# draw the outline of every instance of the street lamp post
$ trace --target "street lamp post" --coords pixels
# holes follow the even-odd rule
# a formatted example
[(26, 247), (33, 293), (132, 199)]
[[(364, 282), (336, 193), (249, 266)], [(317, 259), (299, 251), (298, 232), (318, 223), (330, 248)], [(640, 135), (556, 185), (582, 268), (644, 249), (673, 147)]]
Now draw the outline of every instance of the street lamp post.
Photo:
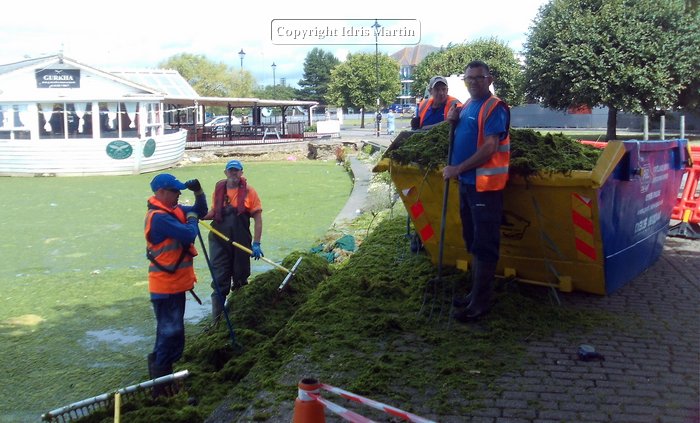
[(242, 66), (244, 57), (246, 54), (243, 50), (242, 48), (238, 53), (240, 60), (240, 66), (242, 70)]
[(378, 41), (379, 29), (381, 26), (375, 18), (375, 23), (371, 26), (374, 28), (375, 42), (375, 59), (376, 81), (376, 105), (377, 107), (375, 119), (376, 123), (376, 136), (379, 137), (380, 135), (380, 122), (381, 116), (379, 108), (380, 106), (380, 101), (379, 74), (378, 51)]
[(275, 73), (276, 67), (277, 65), (273, 62), (271, 66), (272, 67), (273, 77), (273, 96), (275, 92), (276, 82)]

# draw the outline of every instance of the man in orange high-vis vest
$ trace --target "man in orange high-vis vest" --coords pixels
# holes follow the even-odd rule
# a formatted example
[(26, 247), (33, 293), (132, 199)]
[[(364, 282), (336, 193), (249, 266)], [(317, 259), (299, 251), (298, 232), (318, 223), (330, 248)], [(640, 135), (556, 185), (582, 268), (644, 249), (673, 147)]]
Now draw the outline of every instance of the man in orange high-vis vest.
[[(217, 182), (214, 190), (211, 209), (205, 218), (213, 220), (212, 227), (234, 241), (252, 250), (252, 255), (226, 241), (210, 232), (209, 239), (210, 254), (213, 275), (211, 301), (212, 299), (212, 317), (215, 322), (222, 315), (225, 305), (225, 299), (231, 291), (247, 284), (247, 280), (251, 273), (250, 261), (251, 255), (256, 261), (264, 256), (261, 247), (262, 225), (262, 204), (257, 192), (247, 181), (243, 174), (243, 164), (238, 160), (231, 160), (226, 164), (224, 172), (226, 178)], [(252, 234), (250, 226), (251, 218), (254, 224)]]
[(430, 96), (420, 102), (416, 112), (416, 116), (412, 119), (411, 124), (413, 130), (418, 129), (426, 129), (444, 121), (446, 119), (449, 109), (454, 106), (461, 107), (461, 102), (454, 97), (448, 95), (448, 89), (447, 80), (441, 76), (435, 76), (430, 80), (428, 88)]
[(454, 314), (455, 319), (462, 322), (476, 321), (489, 312), (497, 263), (499, 258), (500, 233), (503, 205), (503, 190), (507, 182), (510, 153), (509, 129), (510, 125), (510, 112), (506, 103), (491, 94), (489, 87), (493, 81), (488, 65), (481, 61), (471, 61), (465, 69), (464, 79), (471, 98), (460, 110), (453, 108), (449, 111), (447, 119), (455, 125), (452, 160), (443, 170), (444, 179), (458, 178), (460, 190), (460, 212), (463, 236), (467, 250), (472, 255), (471, 270), (472, 289), (465, 299), (456, 299), (455, 306), (465, 307)]
[[(449, 110), (453, 107), (462, 107), (461, 102), (456, 98), (448, 95), (448, 87), (447, 80), (441, 76), (435, 76), (430, 79), (428, 87), (429, 97), (422, 100), (419, 104), (416, 112), (416, 116), (411, 120), (411, 130), (426, 129), (443, 122), (446, 118)], [(410, 236), (410, 248), (412, 252), (417, 253), (423, 249), (422, 241), (416, 231)], [(410, 228), (410, 215), (407, 218), (407, 228)]]
[[(206, 197), (198, 180), (194, 179), (183, 183), (170, 174), (164, 173), (154, 177), (150, 185), (154, 195), (148, 199), (145, 223), (146, 253), (150, 263), (148, 271), (149, 291), (157, 323), (154, 350), (148, 356), (148, 364), (149, 374), (152, 379), (173, 373), (173, 363), (180, 359), (184, 349), (185, 341), (184, 317), (186, 292), (192, 290), (196, 281), (193, 265), (193, 257), (198, 254), (193, 244), (198, 233), (198, 219), (205, 216), (207, 212), (207, 204)], [(178, 201), (182, 190), (187, 188), (195, 192), (195, 204), (191, 206), (179, 205)], [(167, 393), (163, 385), (159, 385), (153, 389), (153, 397)]]

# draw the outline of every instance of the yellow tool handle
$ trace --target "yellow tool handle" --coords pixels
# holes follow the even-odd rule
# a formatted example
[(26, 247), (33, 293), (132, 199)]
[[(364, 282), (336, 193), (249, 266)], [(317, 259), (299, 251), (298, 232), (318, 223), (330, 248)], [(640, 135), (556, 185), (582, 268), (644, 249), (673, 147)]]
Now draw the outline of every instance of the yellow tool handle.
[[(204, 221), (200, 220), (199, 219), (199, 223), (213, 233), (238, 248), (252, 255), (252, 250), (232, 240), (222, 233), (214, 228), (210, 225)], [(268, 259), (261, 255), (260, 259), (288, 273), (292, 273), (288, 269)]]

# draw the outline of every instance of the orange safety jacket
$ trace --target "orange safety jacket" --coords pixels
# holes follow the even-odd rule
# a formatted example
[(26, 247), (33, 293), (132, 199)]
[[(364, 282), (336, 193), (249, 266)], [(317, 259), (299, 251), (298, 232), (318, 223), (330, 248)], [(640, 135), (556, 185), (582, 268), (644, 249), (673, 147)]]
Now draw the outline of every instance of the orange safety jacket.
[[(508, 171), (510, 156), (510, 147), (509, 126), (510, 122), (508, 120), (506, 128), (506, 137), (499, 141), (498, 149), (491, 157), (488, 161), (484, 163), (476, 169), (476, 189), (480, 192), (501, 190), (505, 188), (508, 178)], [(487, 119), (499, 104), (503, 104), (507, 111), (509, 110), (507, 104), (502, 100), (492, 95), (481, 106), (478, 116), (478, 129), (477, 148), (482, 147), (484, 140), (484, 129)]]
[[(419, 127), (422, 127), (427, 111), (432, 105), (434, 99), (432, 97), (428, 99), (421, 101), (418, 108), (417, 115), (419, 116), (420, 122)], [(454, 104), (458, 107), (462, 106), (461, 105), (460, 101), (456, 98), (448, 95), (445, 104), (443, 115), (446, 119), (450, 107)]]
[[(214, 213), (213, 220), (218, 223), (223, 222), (223, 209), (229, 205), (229, 199), (226, 195), (227, 189), (227, 179), (224, 179), (217, 182), (215, 186), (213, 202), (213, 207)], [(236, 210), (238, 216), (245, 212), (245, 201), (248, 193), (247, 180), (242, 176), (239, 181)]]
[(162, 242), (155, 244), (151, 243), (149, 238), (153, 216), (157, 213), (166, 213), (176, 217), (182, 224), (186, 223), (186, 218), (183, 210), (179, 206), (171, 210), (153, 197), (149, 201), (149, 209), (146, 215), (144, 231), (147, 243), (147, 256), (151, 263), (148, 270), (149, 280), (149, 289), (150, 293), (171, 294), (187, 291), (192, 289), (196, 280), (193, 265), (193, 257), (198, 254), (193, 244), (186, 247), (179, 241), (173, 238), (167, 238)]

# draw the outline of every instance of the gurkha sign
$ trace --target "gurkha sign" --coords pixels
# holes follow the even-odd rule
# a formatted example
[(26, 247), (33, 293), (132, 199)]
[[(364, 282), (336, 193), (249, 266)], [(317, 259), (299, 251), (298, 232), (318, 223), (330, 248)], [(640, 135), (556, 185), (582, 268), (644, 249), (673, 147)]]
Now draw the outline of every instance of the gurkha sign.
[(116, 140), (109, 143), (106, 147), (106, 152), (108, 156), (114, 159), (119, 160), (125, 159), (131, 156), (133, 152), (133, 148), (128, 142), (121, 140)]
[(37, 88), (80, 88), (80, 69), (35, 69)]

